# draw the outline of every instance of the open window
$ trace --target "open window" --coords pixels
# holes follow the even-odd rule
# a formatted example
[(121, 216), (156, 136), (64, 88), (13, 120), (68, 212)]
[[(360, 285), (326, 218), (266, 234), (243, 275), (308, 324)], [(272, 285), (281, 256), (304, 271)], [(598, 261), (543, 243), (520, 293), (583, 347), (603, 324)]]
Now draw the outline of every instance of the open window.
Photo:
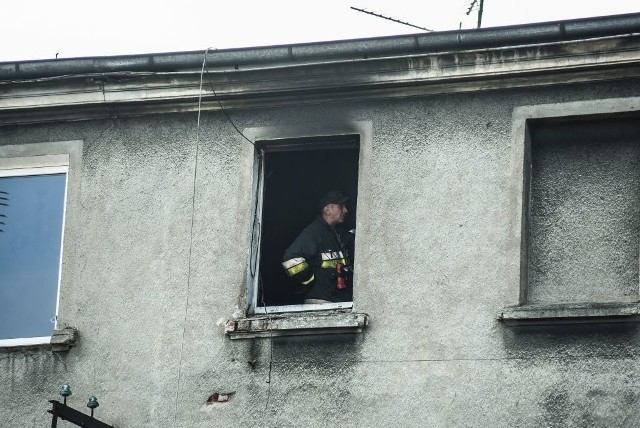
[(347, 308), (352, 308), (352, 302), (311, 305), (303, 304), (304, 298), (300, 291), (300, 286), (287, 276), (281, 264), (285, 250), (305, 227), (312, 222), (319, 213), (318, 202), (324, 193), (337, 189), (350, 198), (346, 205), (349, 211), (343, 226), (349, 230), (355, 228), (357, 200), (359, 153), (359, 135), (341, 135), (255, 141), (259, 153), (256, 188), (255, 219), (253, 230), (249, 293), (249, 313), (261, 314)]

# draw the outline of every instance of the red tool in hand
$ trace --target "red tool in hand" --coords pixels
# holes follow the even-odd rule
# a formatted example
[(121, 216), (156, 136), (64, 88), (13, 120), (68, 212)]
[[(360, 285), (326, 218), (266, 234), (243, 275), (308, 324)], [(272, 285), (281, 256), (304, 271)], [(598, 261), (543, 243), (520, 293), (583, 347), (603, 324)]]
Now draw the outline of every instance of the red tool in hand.
[(337, 289), (342, 290), (347, 288), (346, 276), (345, 271), (345, 266), (339, 262), (336, 266), (336, 267)]

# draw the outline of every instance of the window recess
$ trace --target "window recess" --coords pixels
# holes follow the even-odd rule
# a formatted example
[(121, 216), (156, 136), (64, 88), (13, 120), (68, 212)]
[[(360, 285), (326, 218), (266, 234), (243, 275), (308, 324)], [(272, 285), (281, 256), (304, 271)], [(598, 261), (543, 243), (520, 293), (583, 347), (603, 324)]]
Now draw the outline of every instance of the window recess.
[[(614, 104), (575, 103), (566, 108), (567, 116), (558, 116), (558, 107), (522, 109), (515, 114), (514, 181), (522, 186), (515, 194), (519, 212), (514, 218), (520, 218), (520, 280), (517, 305), (503, 308), (497, 318), (509, 324), (560, 322), (628, 321), (638, 319), (640, 296), (640, 273), (640, 114), (633, 112), (638, 99)], [(570, 114), (572, 110), (586, 114)]]
[(331, 190), (339, 190), (350, 198), (347, 204), (349, 212), (343, 226), (348, 230), (355, 228), (357, 200), (360, 137), (356, 134), (296, 138), (256, 140), (257, 159), (255, 217), (252, 236), (252, 248), (249, 273), (248, 315), (302, 312), (325, 310), (343, 310), (352, 308), (352, 302), (340, 302), (317, 305), (304, 304), (300, 286), (287, 276), (281, 264), (284, 251), (307, 225), (319, 214), (318, 203), (322, 195)]
[(65, 297), (74, 291), (75, 243), (77, 239), (77, 229), (74, 225), (78, 215), (82, 149), (82, 141), (61, 141), (0, 146), (0, 191), (4, 192), (0, 201), (0, 297), (0, 349), (19, 347), (45, 347), (55, 352), (66, 351), (78, 341), (78, 331), (70, 326), (74, 321), (67, 317), (69, 302)]

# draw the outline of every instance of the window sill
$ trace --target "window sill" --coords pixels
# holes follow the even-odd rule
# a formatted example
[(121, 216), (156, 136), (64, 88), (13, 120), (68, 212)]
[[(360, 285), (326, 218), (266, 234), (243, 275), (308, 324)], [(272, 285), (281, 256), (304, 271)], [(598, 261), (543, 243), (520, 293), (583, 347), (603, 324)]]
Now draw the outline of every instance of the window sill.
[(268, 316), (264, 315), (248, 318), (229, 320), (225, 326), (225, 333), (232, 339), (244, 339), (264, 337), (271, 337), (301, 335), (333, 334), (348, 333), (359, 333), (368, 325), (369, 315), (362, 313), (358, 313), (338, 311), (288, 314), (281, 314)]
[(570, 303), (547, 305), (529, 305), (505, 307), (498, 315), (498, 320), (509, 326), (514, 325), (561, 324), (615, 322), (635, 322), (640, 321), (640, 302), (625, 303), (621, 302), (613, 302), (609, 303)]
[(254, 313), (255, 315), (274, 314), (279, 314), (286, 313), (290, 314), (296, 312), (313, 312), (331, 310), (343, 310), (345, 309), (350, 310), (353, 306), (353, 302), (349, 301), (350, 302), (341, 302), (318, 304), (309, 304), (289, 305), (275, 306), (259, 307), (255, 308)]
[(31, 348), (46, 347), (50, 348), (52, 352), (64, 352), (68, 350), (77, 343), (78, 335), (77, 329), (73, 328), (63, 328), (65, 329), (54, 330), (51, 336), (15, 339), (6, 339), (0, 340), (0, 349)]

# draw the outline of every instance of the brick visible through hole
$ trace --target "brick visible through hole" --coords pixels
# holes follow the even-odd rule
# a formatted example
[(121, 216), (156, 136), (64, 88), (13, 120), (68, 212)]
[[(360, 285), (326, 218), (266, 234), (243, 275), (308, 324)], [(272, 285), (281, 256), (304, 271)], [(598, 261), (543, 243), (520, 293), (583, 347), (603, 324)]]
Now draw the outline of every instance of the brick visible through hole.
[(207, 400), (206, 404), (211, 405), (217, 403), (222, 403), (227, 402), (231, 399), (234, 394), (233, 392), (228, 392), (222, 393), (214, 392)]

